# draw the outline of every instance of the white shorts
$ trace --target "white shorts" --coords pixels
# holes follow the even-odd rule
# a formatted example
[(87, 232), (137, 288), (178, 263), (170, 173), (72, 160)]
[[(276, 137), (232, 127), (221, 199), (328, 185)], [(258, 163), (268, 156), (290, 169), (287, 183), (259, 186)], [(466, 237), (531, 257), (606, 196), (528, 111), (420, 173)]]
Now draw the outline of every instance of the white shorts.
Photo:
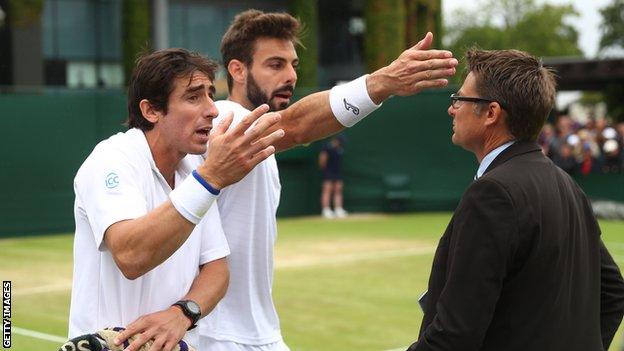
[(289, 347), (285, 344), (283, 340), (268, 344), (256, 345), (252, 345), (242, 344), (230, 341), (217, 340), (204, 336), (200, 336), (200, 346), (196, 351), (290, 351)]

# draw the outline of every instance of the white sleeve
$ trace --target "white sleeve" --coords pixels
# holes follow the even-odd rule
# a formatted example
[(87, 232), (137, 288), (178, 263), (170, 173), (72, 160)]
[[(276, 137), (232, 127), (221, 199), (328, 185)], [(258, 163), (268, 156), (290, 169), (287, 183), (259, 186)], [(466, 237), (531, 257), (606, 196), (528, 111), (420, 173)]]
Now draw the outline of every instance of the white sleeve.
[(228, 256), (231, 253), (223, 230), (217, 203), (215, 201), (198, 225), (201, 236), (201, 240), (200, 265)]
[(92, 155), (83, 165), (76, 176), (75, 183), (76, 196), (79, 198), (92, 230), (96, 244), (99, 250), (105, 250), (102, 244), (105, 231), (109, 226), (119, 221), (137, 218), (147, 213), (147, 203), (139, 182), (140, 176), (133, 168), (125, 157), (121, 155)]

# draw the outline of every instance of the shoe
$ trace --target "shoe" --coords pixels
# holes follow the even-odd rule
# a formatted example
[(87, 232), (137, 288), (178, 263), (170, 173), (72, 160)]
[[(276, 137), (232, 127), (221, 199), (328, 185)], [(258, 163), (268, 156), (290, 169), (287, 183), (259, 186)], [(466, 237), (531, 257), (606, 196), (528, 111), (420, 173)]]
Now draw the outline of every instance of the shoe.
[(322, 209), (322, 215), (324, 218), (331, 219), (335, 218), (334, 212), (331, 210), (332, 209), (327, 207)]
[(348, 213), (344, 208), (340, 207), (339, 207), (335, 209), (335, 216), (338, 218), (343, 218), (347, 217)]

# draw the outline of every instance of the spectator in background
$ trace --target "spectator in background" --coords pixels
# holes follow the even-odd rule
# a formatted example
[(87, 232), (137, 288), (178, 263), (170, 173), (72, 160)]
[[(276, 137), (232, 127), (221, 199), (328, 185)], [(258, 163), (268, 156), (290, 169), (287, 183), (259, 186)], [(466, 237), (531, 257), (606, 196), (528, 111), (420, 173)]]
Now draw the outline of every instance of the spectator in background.
[(618, 139), (620, 147), (620, 169), (623, 173), (624, 171), (624, 122), (619, 122), (616, 126), (615, 128), (618, 133)]
[(555, 134), (554, 127), (548, 123), (544, 125), (541, 133), (538, 138), (538, 143), (542, 149), (543, 154), (548, 157), (552, 157), (552, 152), (551, 148)]
[(578, 164), (576, 158), (573, 154), (573, 147), (569, 144), (565, 143), (561, 145), (561, 146), (557, 153), (553, 158), (553, 162), (559, 167), (569, 174), (573, 175), (577, 173), (578, 169)]
[[(324, 146), (319, 155), (319, 166), (323, 173), (323, 178), (321, 199), (322, 215), (326, 218), (332, 218), (336, 217), (341, 218), (348, 216), (343, 207), (343, 187), (342, 164), (342, 159), (344, 151), (344, 137), (340, 135), (331, 138)], [(329, 204), (333, 198), (333, 211)]]
[(584, 126), (572, 121), (568, 116), (560, 116), (556, 123), (556, 132), (553, 133), (553, 126), (546, 124), (543, 128), (538, 140), (544, 154), (551, 158), (555, 164), (570, 174), (581, 174), (585, 176), (594, 173), (618, 173), (624, 171), (624, 121), (614, 126), (606, 118), (597, 119), (590, 118)]
[(604, 164), (603, 169), (605, 173), (617, 173), (621, 172), (622, 168), (622, 161), (621, 154), (622, 152), (620, 143), (615, 139), (609, 139), (603, 144), (604, 160)]
[(553, 158), (557, 153), (563, 144), (567, 143), (568, 138), (572, 132), (572, 122), (569, 116), (563, 115), (558, 117), (555, 126), (555, 135), (552, 137), (550, 145), (551, 145), (550, 153), (549, 157)]

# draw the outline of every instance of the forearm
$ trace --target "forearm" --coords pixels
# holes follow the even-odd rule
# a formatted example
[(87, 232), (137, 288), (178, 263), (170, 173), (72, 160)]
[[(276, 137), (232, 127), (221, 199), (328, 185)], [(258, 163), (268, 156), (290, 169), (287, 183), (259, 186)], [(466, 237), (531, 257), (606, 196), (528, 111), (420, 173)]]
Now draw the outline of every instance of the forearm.
[(189, 291), (183, 299), (193, 300), (200, 305), (203, 317), (210, 313), (226, 293), (229, 281), (229, 272), (226, 259), (222, 258), (205, 264), (201, 267), (199, 275), (195, 279)]
[(169, 200), (143, 216), (135, 219), (118, 222), (112, 225), (106, 230), (104, 238), (106, 244), (122, 273), (129, 279), (135, 279), (143, 275), (169, 258), (186, 240), (194, 228), (194, 224), (185, 219), (175, 208)]

